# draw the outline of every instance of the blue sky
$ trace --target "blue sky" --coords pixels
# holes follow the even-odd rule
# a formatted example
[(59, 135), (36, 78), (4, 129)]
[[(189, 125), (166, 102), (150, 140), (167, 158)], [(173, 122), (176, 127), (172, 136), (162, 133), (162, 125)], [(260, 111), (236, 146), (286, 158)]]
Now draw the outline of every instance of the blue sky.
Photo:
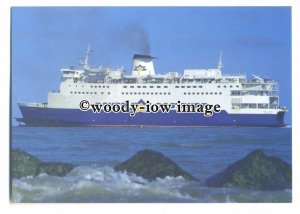
[(159, 58), (155, 63), (156, 73), (164, 73), (170, 71), (182, 72), (188, 68), (215, 68), (218, 62), (219, 52), (223, 51), (224, 74), (255, 74), (272, 78), (280, 81), (280, 105), (288, 107), (289, 111), (286, 115), (286, 122), (291, 125), (291, 7), (62, 7), (58, 8), (52, 7), (13, 7), (12, 13), (12, 117), (18, 117), (22, 116), (17, 106), (17, 101), (34, 101), (47, 102), (47, 91), (59, 89), (60, 69), (72, 65), (78, 65), (78, 61), (84, 56), (88, 43), (94, 50), (90, 60), (90, 65), (103, 65), (116, 67), (124, 65), (128, 74), (131, 69), (133, 53), (150, 54)]

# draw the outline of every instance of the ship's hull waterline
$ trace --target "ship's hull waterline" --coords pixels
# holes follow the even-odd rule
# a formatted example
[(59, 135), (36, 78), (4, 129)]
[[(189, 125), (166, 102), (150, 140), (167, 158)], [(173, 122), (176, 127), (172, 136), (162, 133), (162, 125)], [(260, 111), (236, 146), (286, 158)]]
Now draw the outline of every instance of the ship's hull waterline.
[(17, 118), (17, 121), (27, 126), (104, 126), (145, 127), (149, 126), (153, 127), (187, 127), (216, 126), (233, 126), (266, 127), (284, 127), (284, 111), (280, 111), (276, 114), (229, 114), (223, 110), (219, 113), (215, 114), (211, 117), (207, 117), (199, 113), (179, 113), (174, 110), (167, 113), (137, 113), (133, 118), (127, 113), (106, 113), (102, 112), (98, 113), (93, 113), (92, 110), (86, 111), (82, 111), (78, 109), (42, 108), (38, 107), (19, 106), (23, 116), (23, 118)]

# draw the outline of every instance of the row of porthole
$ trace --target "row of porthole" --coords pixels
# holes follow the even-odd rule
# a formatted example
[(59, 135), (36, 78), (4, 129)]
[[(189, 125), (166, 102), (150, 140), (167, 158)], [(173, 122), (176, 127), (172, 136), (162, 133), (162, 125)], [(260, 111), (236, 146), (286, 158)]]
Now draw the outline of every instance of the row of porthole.
[[(71, 91), (70, 93), (73, 94), (97, 94), (97, 92), (78, 92), (74, 91), (76, 92)], [(104, 94), (104, 92), (101, 92), (101, 94)], [(106, 94), (110, 94), (110, 92), (109, 92)]]
[(184, 92), (184, 95), (201, 95), (199, 94), (204, 95), (209, 95), (210, 94), (211, 95), (216, 94), (214, 95), (220, 94), (221, 96), (222, 92), (217, 93), (219, 92), (200, 92), (202, 93), (198, 92), (197, 93), (195, 92), (190, 93), (192, 92)]
[[(228, 86), (225, 85), (222, 87), (226, 88)], [(220, 84), (219, 86), (218, 84), (218, 88), (221, 88)], [(233, 88), (232, 84), (231, 86), (230, 84), (230, 88)], [(239, 85), (236, 85), (237, 88), (239, 88)]]
[[(149, 92), (122, 92), (122, 95), (134, 95), (132, 94), (137, 95), (137, 94), (140, 95), (171, 95), (171, 94), (169, 91), (168, 93), (164, 92), (154, 92), (156, 93), (152, 92), (151, 93)], [(211, 95), (216, 94), (214, 95), (220, 94), (221, 96), (222, 92), (214, 92), (214, 93), (212, 92), (208, 93), (210, 92), (203, 93), (205, 92), (196, 92), (198, 93), (194, 92), (184, 92), (184, 95), (203, 95), (207, 94), (206, 95), (210, 94)], [(69, 93), (74, 94), (97, 94), (97, 92), (74, 92), (72, 91)], [(101, 92), (101, 94), (104, 94), (104, 92)], [(110, 93), (111, 92), (106, 93), (109, 95)]]

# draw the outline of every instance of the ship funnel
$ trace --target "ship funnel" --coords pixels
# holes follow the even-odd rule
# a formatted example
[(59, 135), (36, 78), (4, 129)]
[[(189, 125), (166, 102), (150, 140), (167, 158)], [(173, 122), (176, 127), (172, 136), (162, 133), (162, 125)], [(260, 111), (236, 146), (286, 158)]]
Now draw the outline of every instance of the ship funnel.
[(135, 54), (133, 57), (133, 62), (132, 75), (135, 76), (142, 76), (155, 75), (155, 72), (153, 63), (153, 59), (157, 59), (156, 58), (148, 55), (143, 55)]

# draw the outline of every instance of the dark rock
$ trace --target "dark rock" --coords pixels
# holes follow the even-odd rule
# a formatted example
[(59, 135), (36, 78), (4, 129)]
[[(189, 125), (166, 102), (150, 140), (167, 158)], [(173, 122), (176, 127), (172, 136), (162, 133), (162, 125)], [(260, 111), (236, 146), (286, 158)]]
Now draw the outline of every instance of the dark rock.
[(135, 174), (144, 178), (148, 180), (154, 180), (157, 178), (163, 178), (167, 176), (175, 177), (180, 176), (184, 177), (185, 179), (192, 180), (198, 180), (192, 176), (188, 173), (182, 170), (178, 165), (168, 158), (161, 153), (156, 151), (148, 150), (144, 150), (138, 152), (138, 153), (126, 161), (116, 166), (114, 170), (121, 171), (127, 171)]
[(207, 179), (206, 184), (213, 187), (225, 187), (238, 188), (258, 190), (277, 190), (292, 189), (292, 170), (291, 165), (277, 157), (265, 155), (262, 150), (258, 149), (251, 152), (244, 158), (234, 163), (222, 172), (211, 177)]
[(33, 156), (23, 151), (19, 150), (12, 150), (11, 155), (11, 174), (12, 178), (19, 178), (29, 176), (35, 176), (41, 163), (41, 161)]
[(57, 176), (64, 176), (69, 172), (75, 167), (75, 165), (64, 163), (59, 163), (43, 162), (35, 157), (23, 151), (19, 150), (12, 150), (11, 153), (11, 177), (14, 178), (19, 178), (29, 176), (36, 176), (42, 173), (47, 173), (48, 175)]
[(51, 162), (47, 163), (41, 163), (41, 164), (38, 169), (37, 175), (43, 173), (45, 173), (52, 176), (64, 176), (71, 171), (74, 167), (74, 165), (65, 163), (54, 163)]

